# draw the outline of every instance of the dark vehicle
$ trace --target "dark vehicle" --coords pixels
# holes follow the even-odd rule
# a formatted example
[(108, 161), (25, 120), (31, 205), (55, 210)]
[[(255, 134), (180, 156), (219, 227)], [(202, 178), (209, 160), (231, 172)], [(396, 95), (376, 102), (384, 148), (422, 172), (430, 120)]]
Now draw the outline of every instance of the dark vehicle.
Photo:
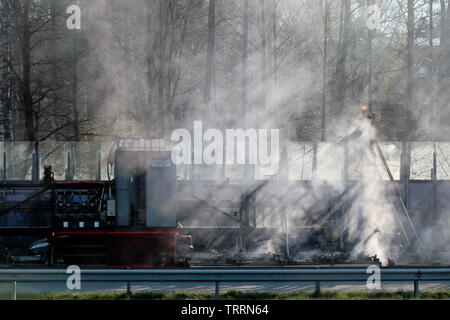
[(51, 245), (48, 239), (41, 239), (30, 244), (26, 250), (26, 255), (20, 256), (10, 256), (10, 260), (13, 264), (30, 263), (48, 264), (49, 262), (51, 251)]

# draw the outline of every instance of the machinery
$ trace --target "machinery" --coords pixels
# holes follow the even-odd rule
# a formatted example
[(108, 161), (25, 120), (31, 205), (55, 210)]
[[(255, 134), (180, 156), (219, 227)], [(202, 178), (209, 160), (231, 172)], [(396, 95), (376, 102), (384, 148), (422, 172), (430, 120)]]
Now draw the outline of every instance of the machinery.
[[(33, 182), (7, 181), (0, 185), (0, 262), (13, 263), (35, 262), (49, 264), (106, 265), (112, 267), (185, 267), (193, 263), (201, 265), (294, 264), (381, 263), (376, 255), (350, 258), (350, 253), (357, 244), (347, 237), (347, 227), (344, 212), (354, 202), (358, 187), (356, 182), (347, 181), (345, 190), (335, 191), (324, 181), (319, 194), (326, 195), (319, 199), (312, 194), (308, 180), (295, 185), (285, 183), (287, 178), (257, 181), (238, 186), (224, 181), (215, 184), (205, 181), (178, 181), (176, 167), (171, 160), (171, 152), (156, 150), (140, 139), (122, 139), (115, 142), (108, 155), (107, 181), (55, 181), (51, 166), (44, 167), (44, 179)], [(398, 190), (394, 188), (393, 206), (403, 233), (399, 237), (398, 245), (411, 248), (416, 232), (400, 198)], [(304, 211), (302, 227), (288, 226), (286, 214), (290, 210)], [(257, 219), (269, 211), (282, 222), (284, 217), (284, 225), (258, 225)], [(213, 225), (207, 220), (214, 216), (218, 217)], [(200, 225), (189, 223), (193, 216)], [(385, 165), (383, 154), (378, 146), (379, 153)], [(25, 248), (14, 253), (12, 248)], [(380, 230), (375, 230), (365, 241)], [(114, 171), (114, 180), (109, 176)], [(350, 136), (358, 136), (358, 131)]]
[[(114, 154), (110, 154), (108, 167), (114, 167), (115, 180), (101, 181), (73, 181), (55, 182), (50, 167), (45, 167), (43, 179), (38, 184), (13, 181), (0, 186), (0, 218), (5, 219), (7, 225), (0, 228), (2, 238), (11, 240), (7, 236), (15, 235), (13, 241), (22, 243), (8, 243), (9, 247), (17, 247), (33, 238), (46, 236), (43, 240), (29, 245), (26, 254), (8, 258), (13, 262), (45, 262), (51, 265), (59, 264), (104, 265), (115, 267), (171, 267), (188, 265), (192, 249), (192, 237), (188, 235), (180, 235), (177, 229), (176, 217), (177, 211), (177, 194), (176, 169), (170, 159), (170, 153), (158, 151), (143, 151), (129, 150), (119, 142), (116, 147)], [(17, 220), (22, 220), (22, 225), (17, 225)]]

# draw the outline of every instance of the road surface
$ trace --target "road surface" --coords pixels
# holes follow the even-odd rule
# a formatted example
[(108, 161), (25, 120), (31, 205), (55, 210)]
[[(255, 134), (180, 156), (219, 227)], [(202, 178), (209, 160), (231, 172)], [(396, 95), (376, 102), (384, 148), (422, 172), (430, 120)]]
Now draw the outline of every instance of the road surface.
[[(220, 291), (223, 292), (230, 290), (249, 291), (272, 291), (277, 292), (300, 291), (313, 291), (316, 285), (312, 282), (252, 282), (226, 283), (224, 282), (220, 284)], [(180, 283), (157, 282), (149, 283), (143, 283), (135, 282), (131, 284), (131, 290), (135, 292), (143, 292), (148, 291), (159, 292), (182, 291), (189, 291), (214, 292), (215, 288), (215, 283), (194, 282)], [(17, 283), (17, 293), (70, 292), (65, 283)], [(127, 283), (103, 283), (99, 282), (93, 283), (83, 283), (81, 278), (81, 290), (71, 290), (75, 292), (122, 292), (127, 290)], [(321, 282), (321, 290), (344, 291), (355, 291), (368, 290), (365, 284), (360, 282), (353, 282), (355, 283)], [(413, 291), (413, 282), (388, 282), (381, 285), (381, 290), (392, 291), (398, 290)], [(450, 282), (429, 283), (425, 282), (420, 282), (420, 290), (450, 290)], [(0, 283), (0, 293), (11, 292), (12, 283)]]

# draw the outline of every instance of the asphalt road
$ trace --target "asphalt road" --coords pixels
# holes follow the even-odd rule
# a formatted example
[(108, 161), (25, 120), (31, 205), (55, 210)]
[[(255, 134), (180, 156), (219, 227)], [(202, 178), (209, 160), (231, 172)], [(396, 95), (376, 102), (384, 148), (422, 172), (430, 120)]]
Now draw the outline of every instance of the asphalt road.
[[(316, 285), (312, 282), (253, 282), (225, 283), (220, 283), (220, 290), (224, 292), (232, 289), (242, 291), (273, 291), (277, 292), (288, 291), (313, 291)], [(202, 282), (196, 283), (172, 283), (164, 282), (142, 283), (136, 282), (131, 284), (131, 290), (135, 292), (150, 291), (158, 292), (177, 291), (191, 291), (214, 292), (215, 288), (215, 283), (206, 283)], [(71, 291), (67, 288), (65, 283), (17, 283), (17, 293), (26, 293), (65, 292)], [(127, 283), (90, 283), (81, 281), (81, 290), (72, 290), (79, 292), (122, 292), (127, 290)], [(332, 282), (321, 282), (321, 290), (351, 291), (355, 290), (359, 291), (364, 290), (368, 290), (365, 283), (357, 282), (352, 283), (348, 282), (344, 283)], [(413, 282), (388, 282), (381, 285), (381, 290), (392, 291), (398, 290), (413, 291)], [(421, 290), (450, 290), (450, 281), (436, 283), (420, 282), (419, 286)], [(11, 292), (12, 287), (12, 283), (0, 283), (0, 292), (4, 293)]]

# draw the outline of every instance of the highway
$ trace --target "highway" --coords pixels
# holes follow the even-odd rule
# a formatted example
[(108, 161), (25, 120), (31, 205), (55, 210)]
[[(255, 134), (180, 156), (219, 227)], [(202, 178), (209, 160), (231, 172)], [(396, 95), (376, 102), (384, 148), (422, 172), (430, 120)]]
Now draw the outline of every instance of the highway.
[[(313, 291), (315, 287), (314, 282), (299, 282), (295, 283), (291, 282), (241, 282), (237, 283), (221, 283), (219, 291), (224, 292), (229, 290), (250, 291), (272, 291), (277, 292), (300, 291)], [(191, 291), (214, 292), (215, 288), (215, 284), (202, 282), (176, 283), (161, 282), (143, 283), (131, 283), (131, 290), (135, 292), (151, 291), (156, 292), (181, 291)], [(64, 283), (17, 283), (17, 293), (31, 293), (60, 292), (69, 291)], [(81, 290), (71, 290), (74, 292), (122, 292), (127, 290), (127, 283), (85, 283), (81, 282)], [(328, 282), (326, 283), (321, 283), (321, 290), (345, 291), (362, 290), (368, 290), (365, 284), (360, 282), (356, 282), (352, 283), (348, 282), (343, 283), (337, 282)], [(413, 284), (410, 282), (389, 282), (381, 284), (381, 290), (392, 291), (398, 290), (413, 291)], [(420, 290), (450, 290), (450, 281), (443, 281), (435, 283), (420, 282)], [(10, 292), (12, 287), (11, 283), (0, 283), (0, 293)]]
[[(125, 279), (135, 279), (130, 282), (132, 292), (139, 292), (150, 291), (157, 292), (180, 291), (215, 292), (215, 283), (212, 279), (220, 280), (220, 291), (224, 292), (229, 290), (250, 291), (273, 291), (278, 292), (301, 291), (315, 291), (315, 280), (319, 277), (325, 280), (320, 283), (321, 290), (342, 291), (354, 291), (369, 290), (366, 285), (366, 268), (323, 268), (319, 269), (313, 268), (219, 268), (163, 269), (159, 270), (151, 269), (134, 269), (130, 270), (116, 269), (81, 269), (81, 289), (72, 291), (85, 292), (122, 292), (127, 290), (127, 283)], [(18, 294), (23, 293), (69, 292), (65, 282), (68, 276), (65, 269), (45, 269), (41, 268), (23, 269), (1, 268), (0, 273), (0, 293), (11, 292), (13, 285), (10, 279), (18, 279), (16, 289)], [(435, 268), (421, 267), (419, 268), (395, 268), (381, 269), (381, 290), (392, 291), (399, 290), (412, 291), (414, 287), (412, 279), (419, 279), (420, 290), (450, 290), (450, 268)], [(286, 279), (302, 279), (305, 281), (281, 281)], [(254, 281), (246, 281), (250, 277), (254, 277)], [(113, 282), (105, 282), (108, 278)], [(44, 280), (53, 282), (38, 282)], [(88, 279), (95, 281), (90, 283)], [(173, 281), (176, 277), (178, 282)]]

